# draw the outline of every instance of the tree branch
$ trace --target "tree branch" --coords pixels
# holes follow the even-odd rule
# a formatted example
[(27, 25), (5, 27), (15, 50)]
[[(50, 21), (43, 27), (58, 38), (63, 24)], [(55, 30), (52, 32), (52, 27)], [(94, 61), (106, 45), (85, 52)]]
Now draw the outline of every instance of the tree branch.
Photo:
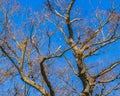
[(114, 87), (110, 89), (104, 94), (101, 96), (107, 96), (113, 91), (119, 89), (117, 88), (120, 84), (120, 81), (119, 83), (114, 86)]
[(40, 66), (42, 76), (50, 91), (50, 95), (53, 96), (55, 96), (55, 93), (50, 81), (49, 81), (45, 71), (44, 63), (45, 59), (44, 57), (41, 57)]
[(49, 93), (43, 88), (39, 85), (34, 82), (35, 81), (29, 80), (29, 78), (28, 77), (24, 75), (22, 71), (16, 64), (9, 54), (6, 52), (2, 46), (0, 46), (0, 48), (2, 51), (8, 58), (17, 69), (20, 75), (24, 82), (25, 82), (32, 86), (36, 89), (40, 91), (44, 96), (49, 96)]
[(98, 74), (93, 77), (96, 78), (97, 78), (105, 74), (110, 71), (114, 68), (120, 64), (120, 61), (118, 61), (114, 63), (109, 67), (103, 70)]
[(64, 57), (67, 62), (71, 68), (74, 74), (78, 76), (80, 75), (76, 72), (76, 71), (71, 63), (65, 55), (63, 54)]
[(115, 77), (113, 77), (107, 80), (99, 80), (98, 83), (108, 83), (116, 80), (120, 78), (120, 74), (119, 74)]

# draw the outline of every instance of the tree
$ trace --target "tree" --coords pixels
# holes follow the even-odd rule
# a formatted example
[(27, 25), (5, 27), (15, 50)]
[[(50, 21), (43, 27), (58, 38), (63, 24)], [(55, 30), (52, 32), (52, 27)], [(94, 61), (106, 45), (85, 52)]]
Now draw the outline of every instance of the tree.
[[(8, 0), (0, 0), (0, 56), (0, 85), (5, 89), (0, 89), (2, 96), (10, 94), (13, 96), (69, 96), (107, 96), (115, 93), (116, 96), (119, 95), (120, 84), (119, 80), (120, 72), (116, 70), (120, 69), (120, 61), (119, 56), (114, 56), (115, 52), (119, 52), (118, 46), (120, 37), (120, 31), (119, 33), (120, 23), (120, 16), (119, 12), (120, 8), (117, 1), (112, 0), (108, 2), (112, 2), (110, 10), (102, 9), (98, 8), (92, 13), (87, 16), (84, 15), (77, 5), (78, 3), (83, 2), (78, 0), (46, 0), (45, 3), (44, 9), (40, 7), (38, 11), (34, 11), (33, 7), (30, 8), (21, 4), (22, 1)], [(108, 56), (109, 60), (105, 60)], [(91, 1), (89, 0), (86, 2), (88, 3)], [(112, 54), (109, 52), (112, 51)]]

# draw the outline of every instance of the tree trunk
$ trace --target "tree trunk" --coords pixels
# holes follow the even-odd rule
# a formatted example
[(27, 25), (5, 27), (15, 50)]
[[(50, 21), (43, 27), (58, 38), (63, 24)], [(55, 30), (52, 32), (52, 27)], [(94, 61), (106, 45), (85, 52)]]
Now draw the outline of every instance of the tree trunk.
[(83, 60), (79, 59), (78, 58), (77, 63), (79, 71), (79, 77), (83, 84), (83, 89), (81, 95), (82, 96), (92, 96), (92, 92), (95, 85), (96, 84), (94, 79), (88, 72), (86, 66), (83, 62)]

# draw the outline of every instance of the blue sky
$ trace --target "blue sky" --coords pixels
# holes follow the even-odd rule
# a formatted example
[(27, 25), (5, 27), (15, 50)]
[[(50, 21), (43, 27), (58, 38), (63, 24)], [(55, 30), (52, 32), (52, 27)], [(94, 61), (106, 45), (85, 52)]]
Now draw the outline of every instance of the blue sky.
[[(111, 1), (113, 0), (76, 0), (76, 2), (74, 6), (76, 6), (73, 9), (81, 8), (79, 9), (82, 10), (80, 14), (80, 16), (84, 17), (88, 19), (91, 19), (93, 15), (96, 11), (96, 9), (105, 10), (110, 11), (111, 5)], [(116, 60), (116, 58), (120, 56), (120, 47), (118, 46), (120, 43), (120, 42), (116, 42), (118, 43), (115, 43), (110, 46), (108, 46), (102, 49), (101, 51), (108, 50), (106, 51), (110, 51), (106, 53), (108, 54), (100, 55), (97, 57), (93, 57), (89, 59), (85, 59), (87, 60), (85, 61), (88, 65), (96, 63), (98, 61), (102, 61), (99, 63), (103, 63), (102, 67), (106, 67), (109, 66), (105, 63), (104, 62), (105, 60), (109, 60), (109, 62), (112, 62)], [(45, 5), (45, 0), (20, 0), (20, 2), (22, 6), (23, 7), (27, 9), (28, 8), (32, 8), (32, 10), (37, 12), (38, 11), (42, 10), (44, 5)], [(62, 45), (66, 44), (58, 40), (61, 35), (60, 33), (59, 35), (55, 35), (52, 39), (54, 44), (55, 43), (57, 42), (58, 45)], [(71, 51), (67, 52), (66, 55), (67, 55), (69, 59), (74, 58), (72, 54), (71, 55)], [(120, 4), (120, 0), (114, 0), (116, 1), (115, 4), (116, 5)], [(54, 62), (56, 63), (56, 64), (60, 62), (62, 58), (61, 58)], [(22, 18), (16, 18), (16, 21), (19, 23), (21, 19)], [(71, 81), (71, 83), (73, 79), (76, 78), (76, 81), (79, 80), (79, 79), (74, 76), (73, 76)], [(76, 84), (80, 86), (81, 86), (81, 82), (80, 82), (78, 83)], [(81, 87), (78, 87), (78, 90), (81, 90)], [(64, 67), (64, 65), (60, 65), (59, 63), (59, 66)], [(55, 29), (51, 27), (50, 28), (52, 32), (52, 29)], [(74, 59), (72, 62), (75, 64), (75, 63)], [(77, 82), (72, 82), (75, 84)], [(96, 71), (99, 72), (99, 69)], [(63, 62), (65, 62), (64, 59)], [(44, 47), (43, 48), (44, 50)]]
[[(84, 17), (88, 19), (91, 19), (93, 15), (95, 15), (96, 10), (105, 10), (110, 11), (112, 2), (112, 0), (76, 0), (76, 2), (74, 6), (76, 6), (73, 9), (73, 10), (79, 8), (80, 8), (81, 11), (82, 9), (80, 16)], [(96, 63), (93, 61), (97, 60), (95, 61), (102, 61), (100, 62), (105, 63), (101, 66), (106, 67), (110, 65), (103, 62), (106, 60), (106, 63), (108, 59), (110, 63), (111, 62), (115, 61), (117, 56), (119, 57), (120, 55), (119, 50), (120, 52), (118, 44), (119, 44), (119, 42), (115, 43), (110, 46), (108, 46), (102, 49), (104, 50), (101, 51), (108, 50), (110, 51), (106, 53), (108, 54), (100, 55), (98, 56), (100, 57), (93, 57), (95, 56), (91, 57), (93, 58), (87, 59), (86, 60), (87, 63), (92, 62), (89, 64), (94, 63)], [(25, 4), (25, 8), (27, 5), (29, 9), (29, 7), (32, 8), (34, 9), (32, 10), (38, 11), (42, 9), (45, 3), (45, 0), (24, 0), (24, 1), (22, 0), (21, 2), (24, 6)], [(116, 6), (117, 5), (120, 4), (120, 0), (115, 0), (115, 3), (112, 5), (116, 5), (114, 6), (115, 8)], [(55, 38), (53, 36), (54, 43), (55, 42), (59, 41), (56, 38), (56, 37), (60, 37), (59, 36), (55, 36)], [(68, 53), (65, 54), (70, 55), (69, 51)], [(61, 42), (57, 42), (60, 44), (61, 44)], [(119, 11), (118, 9), (117, 11)], [(110, 59), (111, 58), (113, 59)]]

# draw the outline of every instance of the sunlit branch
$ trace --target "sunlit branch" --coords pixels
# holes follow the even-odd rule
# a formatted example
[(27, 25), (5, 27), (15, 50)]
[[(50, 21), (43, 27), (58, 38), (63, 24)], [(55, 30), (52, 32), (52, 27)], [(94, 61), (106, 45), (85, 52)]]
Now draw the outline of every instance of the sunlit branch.
[(76, 43), (72, 46), (60, 52), (62, 53), (58, 54), (55, 54), (51, 56), (47, 56), (43, 57), (46, 59), (44, 60), (55, 58), (63, 56), (63, 54), (73, 48), (78, 44), (80, 43), (78, 42)]
[(67, 9), (67, 15), (70, 15), (70, 12), (72, 8), (74, 3), (75, 3), (76, 0), (71, 0), (71, 1)]
[(78, 21), (83, 19), (81, 18), (74, 18), (74, 19), (69, 22), (72, 23)]
[(71, 63), (65, 55), (63, 54), (64, 57), (67, 62), (71, 68), (74, 74), (78, 76), (79, 75), (76, 71)]
[(59, 17), (61, 17), (65, 19), (67, 18), (61, 14), (56, 10), (54, 9), (50, 3), (50, 0), (46, 0), (48, 9), (54, 14), (58, 16)]
[(110, 79), (106, 80), (99, 80), (98, 83), (107, 83), (112, 82), (120, 78), (120, 74), (119, 74), (115, 77), (111, 77)]
[(59, 12), (55, 10), (56, 11), (54, 11), (56, 15), (65, 19), (67, 18), (59, 13)]
[(20, 70), (22, 70), (25, 57), (25, 53), (27, 48), (28, 40), (27, 39), (23, 42), (22, 47), (22, 59), (20, 63), (20, 68), (19, 66)]
[(120, 61), (118, 61), (114, 63), (109, 67), (103, 70), (98, 74), (93, 77), (96, 78), (97, 78), (105, 74), (110, 71), (114, 68), (120, 64)]
[(68, 38), (68, 37), (64, 31), (59, 25), (58, 28), (61, 32), (66, 40), (67, 42)]
[(113, 37), (115, 38), (110, 41), (108, 40), (104, 42), (100, 42), (103, 43), (99, 45), (99, 46), (92, 49), (90, 49), (90, 50), (86, 55), (85, 53), (84, 58), (88, 57), (92, 55), (97, 51), (103, 47), (112, 43), (113, 43), (119, 39), (120, 39), (120, 35), (119, 37), (115, 37), (117, 38)]
[(22, 73), (24, 72), (20, 72), (21, 77), (23, 81), (30, 85), (41, 92), (44, 96), (49, 96), (49, 93), (42, 87), (34, 82), (35, 81), (29, 80), (29, 78)]

